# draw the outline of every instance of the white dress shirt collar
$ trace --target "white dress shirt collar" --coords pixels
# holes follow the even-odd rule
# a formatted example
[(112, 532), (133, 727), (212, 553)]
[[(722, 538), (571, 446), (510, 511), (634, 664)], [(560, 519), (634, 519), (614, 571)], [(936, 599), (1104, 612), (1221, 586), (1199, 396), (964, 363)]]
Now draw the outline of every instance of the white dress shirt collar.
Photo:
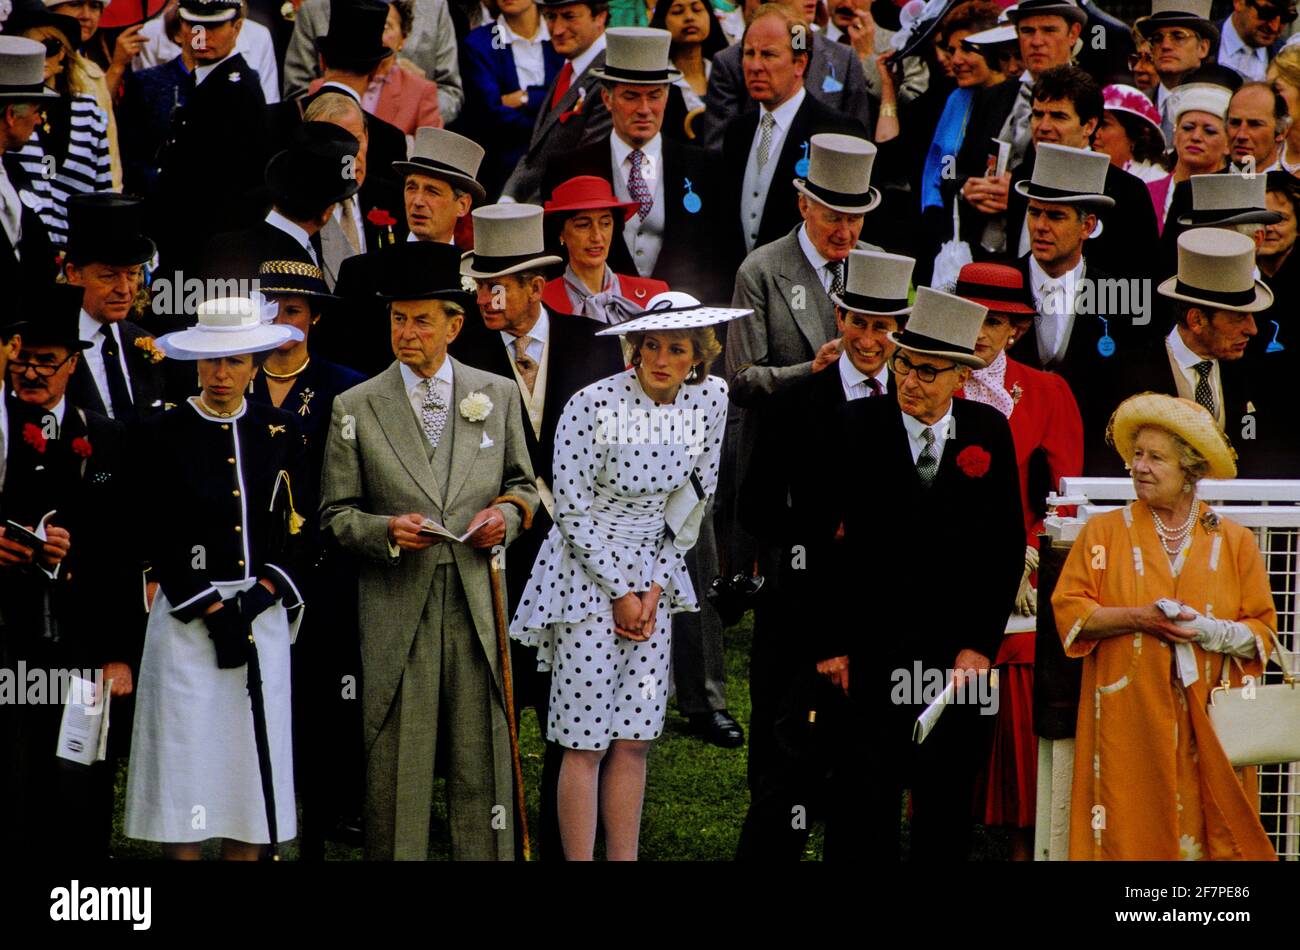
[(930, 426), (899, 409), (908, 437), (914, 463), (917, 460), (926, 443), (922, 435), (923, 429), (931, 428), (935, 436), (934, 450), (940, 460), (942, 458), (944, 445), (947, 440), (955, 438), (955, 421), (952, 411), (952, 403), (951, 398), (944, 416)]
[(775, 123), (781, 130), (783, 134), (788, 132), (796, 114), (803, 103), (807, 94), (805, 86), (801, 84), (795, 93), (787, 101), (776, 108), (769, 110), (765, 104), (760, 106), (760, 121), (762, 113), (770, 113)]
[(89, 342), (96, 346), (102, 345), (102, 340), (99, 336), (101, 329), (106, 326), (112, 327), (111, 323), (105, 324), (93, 317), (84, 308), (80, 311), (79, 320), (79, 337), (82, 341)]
[[(1189, 348), (1183, 338), (1176, 325), (1170, 332), (1167, 338), (1171, 354), (1178, 365), (1186, 371), (1191, 371), (1192, 367), (1208, 359), (1198, 355)], [(1212, 358), (1208, 358), (1211, 363), (1218, 362)]]
[[(426, 377), (421, 376), (404, 363), (398, 363), (407, 393), (411, 394), (423, 383)], [(450, 356), (444, 356), (443, 362), (432, 378), (441, 382), (449, 389), (453, 382), (453, 377), (452, 361)]]
[(1071, 292), (1069, 300), (1073, 301), (1073, 292), (1077, 290), (1083, 277), (1084, 269), (1084, 261), (1082, 257), (1075, 267), (1058, 278), (1054, 278), (1047, 274), (1036, 259), (1030, 255), (1029, 260), (1029, 266), (1031, 286), (1037, 299), (1041, 287), (1061, 285)]
[(265, 218), (266, 223), (284, 232), (300, 244), (313, 260), (319, 266), (314, 248), (311, 243), (311, 237), (305, 229), (287, 218), (277, 210), (272, 209)]
[[(842, 353), (837, 361), (842, 385), (846, 395), (849, 400), (871, 395), (867, 376), (855, 366), (847, 354)], [(880, 388), (878, 394), (883, 394), (887, 392), (888, 377), (889, 371), (887, 366), (883, 366), (873, 377), (869, 377), (875, 379)]]
[(808, 235), (806, 225), (801, 223), (798, 232), (798, 240), (803, 253), (815, 272), (820, 276), (824, 275), (824, 270), (830, 262), (818, 251)]
[(585, 51), (570, 61), (573, 68), (574, 81), (581, 77), (597, 56), (606, 49), (606, 37), (603, 32), (594, 43)]
[(348, 96), (360, 105), (361, 103), (361, 95), (353, 88), (345, 84), (335, 81), (326, 81), (319, 87), (318, 92), (329, 91), (339, 92)]
[[(634, 150), (633, 146), (627, 144), (616, 132), (612, 132), (610, 138), (614, 168), (620, 170), (628, 163), (629, 157)], [(648, 169), (643, 166), (643, 176), (649, 180), (648, 170), (658, 167), (662, 153), (662, 134), (657, 134), (640, 149), (644, 157), (649, 159), (651, 163)]]
[(201, 84), (209, 74), (233, 56), (237, 54), (237, 50), (232, 48), (232, 52), (218, 62), (209, 64), (197, 65), (194, 71), (195, 85)]
[[(526, 334), (531, 340), (544, 346), (549, 338), (549, 315), (545, 305), (539, 305), (540, 311), (539, 317), (531, 329)], [(502, 329), (500, 334), (505, 345), (513, 352), (514, 344), (518, 337)]]

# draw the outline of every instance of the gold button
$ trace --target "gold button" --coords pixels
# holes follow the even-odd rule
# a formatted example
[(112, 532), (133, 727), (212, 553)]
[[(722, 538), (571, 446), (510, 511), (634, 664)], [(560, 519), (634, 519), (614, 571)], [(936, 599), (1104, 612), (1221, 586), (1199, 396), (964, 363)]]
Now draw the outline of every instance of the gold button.
[(240, 560), (237, 562), (238, 566), (242, 567), (246, 564), (244, 560)]
[(223, 429), (221, 430), (229, 430), (231, 425), (227, 424), (222, 424), (221, 428)]
[(242, 531), (242, 527), (239, 525), (235, 525), (233, 530), (237, 533), (240, 533)]
[(232, 495), (235, 497), (239, 497), (241, 492), (237, 489), (236, 489), (232, 491)]
[(226, 460), (230, 464), (234, 464), (235, 462), (235, 458), (231, 457)]

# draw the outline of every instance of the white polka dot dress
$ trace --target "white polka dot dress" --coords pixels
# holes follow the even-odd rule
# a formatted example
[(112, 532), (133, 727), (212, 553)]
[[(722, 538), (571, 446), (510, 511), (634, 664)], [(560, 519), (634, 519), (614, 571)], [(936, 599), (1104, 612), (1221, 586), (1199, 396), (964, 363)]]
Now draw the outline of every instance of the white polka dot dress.
[[(682, 384), (672, 405), (658, 406), (644, 394), (634, 370), (627, 370), (578, 391), (566, 406), (556, 432), (554, 450), (555, 522), (539, 553), (511, 625), (511, 637), (538, 648), (538, 669), (552, 671), (548, 738), (568, 748), (603, 750), (615, 739), (651, 740), (661, 733), (665, 719), (671, 657), (671, 614), (700, 609), (684, 561), (685, 549), (676, 546), (663, 518), (668, 497), (696, 472), (707, 497), (715, 490), (728, 400), (726, 382), (710, 376), (700, 385)], [(662, 587), (654, 634), (644, 642), (631, 641), (614, 633), (612, 602), (627, 593), (647, 591), (654, 582)]]

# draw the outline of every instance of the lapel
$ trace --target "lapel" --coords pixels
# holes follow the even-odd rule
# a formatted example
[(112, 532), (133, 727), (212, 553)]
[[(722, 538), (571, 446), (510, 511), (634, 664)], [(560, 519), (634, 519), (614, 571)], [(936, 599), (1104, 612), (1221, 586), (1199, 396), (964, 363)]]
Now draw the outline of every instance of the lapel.
[[(490, 46), (496, 59), (503, 83), (500, 88), (506, 90), (521, 89), (512, 49), (509, 45), (501, 45), (497, 40), (497, 35), (494, 31)], [(553, 49), (548, 42), (544, 47), (548, 50)]]
[(414, 480), (441, 512), (443, 508), (443, 500), (427, 458), (424, 436), (417, 423), (409, 401), (399, 363), (395, 362), (385, 372), (382, 388), (370, 394), (367, 400), (395, 454)]
[[(530, 153), (559, 120), (560, 115), (572, 111), (578, 102), (580, 89), (588, 99), (599, 94), (594, 90), (597, 83), (590, 75), (592, 69), (604, 66), (606, 53), (602, 51), (593, 60), (582, 75), (574, 77), (567, 91), (556, 108), (549, 108), (558, 76), (548, 86), (548, 94), (542, 106), (543, 110), (535, 127), (530, 146)], [(587, 102), (583, 109), (590, 107), (591, 103)]]
[[(453, 427), (453, 452), (448, 482), (449, 488), (445, 510), (449, 509), (461, 490), (481, 450), (481, 443), (485, 428), (485, 422), (469, 422), (459, 410), (460, 402), (475, 390), (467, 376), (473, 370), (453, 359), (453, 396), (449, 412)], [(492, 411), (505, 411), (506, 406), (494, 406)]]
[(155, 365), (149, 362), (143, 351), (135, 345), (135, 341), (148, 335), (137, 325), (128, 319), (118, 324), (124, 354), (130, 376), (130, 383), (135, 411), (142, 418), (157, 409), (153, 404), (156, 397), (153, 381), (155, 377), (156, 369)]
[[(825, 322), (828, 315), (832, 325), (834, 319), (829, 298), (821, 289), (820, 279), (805, 256), (798, 240), (797, 228), (783, 239), (789, 244), (780, 263), (780, 270), (774, 275), (774, 279), (792, 317), (814, 354), (829, 339), (825, 334)], [(810, 305), (795, 307), (789, 304), (796, 293), (811, 296)]]
[(330, 287), (336, 286), (340, 267), (343, 261), (352, 254), (338, 221), (332, 217), (321, 231), (322, 261), (324, 277)]
[(71, 403), (101, 414), (107, 414), (105, 405), (89, 369), (86, 365), (83, 357), (70, 378), (67, 393), (67, 397)]

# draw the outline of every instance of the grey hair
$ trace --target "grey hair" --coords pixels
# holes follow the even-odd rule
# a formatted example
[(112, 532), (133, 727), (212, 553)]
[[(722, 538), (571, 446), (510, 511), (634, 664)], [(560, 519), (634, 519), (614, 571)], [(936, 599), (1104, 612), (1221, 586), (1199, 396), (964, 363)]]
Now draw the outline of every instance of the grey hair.
[(16, 103), (9, 106), (13, 111), (14, 116), (18, 118), (26, 118), (31, 112), (33, 108), (32, 103), (25, 102), (21, 103)]
[(1141, 426), (1134, 434), (1134, 444), (1144, 429), (1152, 429), (1168, 435), (1174, 443), (1178, 454), (1178, 464), (1183, 473), (1186, 484), (1193, 486), (1208, 475), (1211, 465), (1200, 452), (1178, 434), (1164, 427), (1152, 424)]
[(364, 113), (361, 106), (349, 96), (339, 93), (327, 92), (318, 96), (308, 105), (303, 114), (305, 120), (332, 122), (347, 118), (352, 118), (364, 123)]
[(455, 316), (460, 316), (464, 317), (466, 314), (465, 308), (459, 303), (449, 300), (439, 300), (445, 315), (448, 319)]

